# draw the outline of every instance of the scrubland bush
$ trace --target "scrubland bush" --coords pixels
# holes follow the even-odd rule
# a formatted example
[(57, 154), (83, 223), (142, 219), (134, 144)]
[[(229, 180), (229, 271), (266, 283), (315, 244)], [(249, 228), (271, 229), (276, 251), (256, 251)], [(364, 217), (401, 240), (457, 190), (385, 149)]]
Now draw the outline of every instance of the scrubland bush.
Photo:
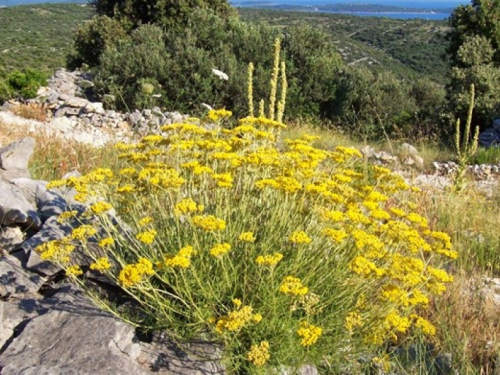
[(17, 97), (28, 99), (36, 97), (37, 92), (40, 87), (46, 85), (48, 76), (47, 73), (32, 69), (28, 69), (21, 71), (14, 71), (8, 74), (4, 80), (0, 82), (0, 101), (2, 101)]
[[(243, 22), (236, 18), (222, 19), (214, 11), (203, 10), (192, 10), (187, 21), (189, 26), (181, 30), (158, 23), (138, 26), (124, 38), (109, 28), (120, 23), (114, 19), (90, 22), (80, 29), (75, 40), (76, 58), (95, 68), (97, 90), (102, 94), (109, 93), (116, 97), (115, 107), (122, 109), (140, 109), (152, 104), (171, 110), (178, 110), (190, 112), (199, 111), (203, 102), (217, 108), (231, 108), (235, 114), (245, 116), (246, 94), (245, 80), (248, 63), (254, 62), (254, 90), (256, 98), (263, 99), (269, 82), (265, 73), (272, 68), (272, 56), (268, 56), (274, 40), (282, 32), (266, 24), (252, 24)], [(288, 68), (289, 88), (288, 99), (291, 104), (289, 116), (318, 115), (330, 105), (335, 93), (335, 76), (341, 64), (341, 60), (330, 37), (322, 31), (306, 26), (292, 28), (286, 32), (282, 41), (283, 56)], [(139, 89), (143, 80), (155, 85), (155, 94), (162, 96), (153, 100)], [(222, 80), (212, 74), (213, 67), (229, 75), (229, 81)], [(98, 41), (92, 44), (85, 40)]]
[(390, 72), (375, 73), (368, 69), (358, 67), (354, 68), (346, 67), (339, 76), (336, 95), (333, 104), (329, 109), (328, 116), (337, 119), (343, 127), (354, 130), (359, 137), (371, 139), (380, 139), (387, 136), (398, 138), (416, 138), (424, 136), (441, 135), (451, 132), (452, 128), (449, 124), (443, 124), (439, 114), (445, 109), (445, 92), (444, 88), (426, 79), (421, 79), (414, 82), (406, 82), (399, 79)]
[[(397, 175), (382, 167), (366, 165), (356, 149), (338, 147), (333, 151), (319, 150), (312, 145), (316, 138), (307, 135), (278, 145), (282, 123), (264, 118), (246, 117), (232, 130), (204, 125), (224, 122), (231, 113), (224, 110), (210, 111), (207, 118), (163, 126), (164, 135), (149, 135), (136, 144), (119, 144), (125, 166), (117, 172), (98, 168), (80, 178), (54, 181), (48, 187), (69, 186), (79, 191), (76, 199), (87, 204), (86, 212), (66, 211), (58, 220), (82, 223), (68, 237), (42, 245), (38, 250), (43, 258), (58, 262), (74, 280), (85, 284), (84, 272), (101, 273), (121, 286), (141, 307), (141, 314), (126, 316), (145, 329), (164, 330), (177, 339), (203, 338), (223, 343), (225, 364), (230, 371), (244, 373), (266, 373), (281, 366), (296, 368), (305, 363), (312, 363), (334, 372), (346, 367), (361, 372), (358, 361), (360, 353), (372, 355), (372, 362), (391, 367), (384, 357), (373, 354), (389, 342), (401, 342), (421, 335), (434, 336), (435, 327), (420, 315), (433, 296), (440, 295), (452, 279), (441, 267), (446, 260), (457, 257), (446, 234), (432, 231), (424, 218), (414, 212), (415, 204), (411, 200), (412, 189)], [(76, 246), (81, 246), (91, 260), (90, 265), (76, 263), (72, 253)], [(113, 207), (120, 218), (118, 222), (107, 214)]]
[(121, 1), (113, 0), (91, 0), (90, 3), (94, 5), (99, 15), (103, 15), (123, 21), (129, 24), (131, 28), (135, 28), (141, 25), (152, 24), (158, 24), (168, 28), (172, 28), (180, 30), (185, 30), (192, 11), (196, 9), (211, 9), (219, 18), (226, 19), (230, 16), (235, 14), (235, 11), (226, 0), (128, 0)]

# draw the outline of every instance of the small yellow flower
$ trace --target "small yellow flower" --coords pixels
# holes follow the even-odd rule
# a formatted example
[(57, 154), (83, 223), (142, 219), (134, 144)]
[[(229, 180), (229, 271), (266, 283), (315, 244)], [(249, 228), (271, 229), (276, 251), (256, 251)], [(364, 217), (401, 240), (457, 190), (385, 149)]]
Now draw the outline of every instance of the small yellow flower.
[(128, 287), (134, 286), (136, 284), (141, 282), (145, 276), (150, 276), (154, 274), (153, 265), (148, 259), (144, 258), (140, 258), (136, 264), (130, 264), (125, 266), (120, 272), (118, 278), (119, 281), (123, 286)]
[(173, 267), (188, 268), (192, 262), (190, 260), (195, 251), (192, 246), (186, 246), (181, 248), (176, 255), (167, 255), (164, 257), (165, 263), (168, 266)]
[(300, 279), (295, 277), (287, 276), (283, 281), (279, 289), (280, 292), (286, 294), (294, 296), (298, 296), (307, 294), (308, 290), (308, 288), (302, 284)]
[(114, 243), (114, 239), (111, 237), (107, 237), (99, 241), (98, 245), (103, 248), (108, 246), (112, 246)]
[(219, 231), (225, 229), (226, 225), (225, 221), (212, 215), (204, 216), (198, 216), (200, 215), (193, 217), (193, 224), (198, 227), (208, 232), (212, 232)]
[(300, 327), (297, 331), (298, 335), (302, 338), (301, 341), (301, 345), (305, 347), (315, 344), (322, 333), (322, 328), (312, 325), (307, 322), (301, 322)]
[(138, 240), (146, 244), (151, 244), (154, 240), (157, 233), (157, 231), (155, 230), (150, 230), (148, 231), (142, 232), (137, 234), (136, 237)]
[(217, 110), (210, 110), (208, 114), (208, 118), (213, 121), (216, 121), (220, 119), (232, 116), (232, 112), (224, 109), (221, 109)]
[(252, 243), (255, 242), (256, 238), (253, 233), (254, 232), (242, 232), (238, 238), (240, 241)]
[(256, 263), (260, 265), (267, 266), (275, 266), (283, 257), (283, 255), (279, 253), (276, 253), (272, 255), (258, 256), (256, 259)]
[(296, 231), (292, 233), (289, 239), (290, 241), (291, 242), (295, 244), (306, 244), (311, 242), (313, 240), (303, 231)]
[(78, 211), (74, 210), (70, 210), (72, 211), (66, 211), (62, 213), (58, 216), (57, 221), (59, 223), (63, 223), (67, 221), (69, 219), (75, 217), (78, 213)]
[(211, 248), (213, 249), (210, 250), (210, 254), (215, 257), (221, 257), (230, 251), (231, 247), (231, 245), (227, 243), (221, 243), (223, 244), (218, 244)]
[(236, 308), (228, 313), (227, 315), (222, 317), (218, 320), (216, 324), (215, 331), (219, 333), (223, 333), (224, 331), (235, 332), (240, 330), (249, 323), (253, 323), (256, 324), (261, 321), (262, 318), (260, 314), (254, 314), (252, 307), (248, 306), (242, 306), (240, 300), (236, 299), (237, 300), (233, 300), (233, 304), (235, 304)]
[(341, 243), (344, 239), (348, 237), (348, 235), (345, 231), (341, 230), (337, 230), (332, 228), (325, 228), (322, 232), (323, 234), (331, 239), (336, 242)]
[(411, 318), (415, 319), (414, 326), (422, 331), (425, 335), (430, 336), (434, 336), (436, 332), (436, 329), (430, 322), (423, 318), (415, 314), (411, 314), (410, 317)]
[(77, 265), (73, 265), (75, 266), (71, 266), (66, 269), (66, 275), (68, 276), (75, 277), (83, 274), (83, 272), (79, 266)]
[(88, 194), (86, 193), (78, 193), (74, 196), (74, 200), (78, 202), (85, 203), (87, 202), (88, 198)]
[(176, 216), (186, 215), (192, 213), (196, 212), (200, 213), (203, 212), (204, 208), (202, 205), (198, 205), (195, 201), (190, 198), (186, 198), (177, 203), (174, 207), (174, 212)]
[(112, 205), (106, 202), (100, 201), (102, 202), (98, 202), (90, 206), (90, 210), (96, 215), (106, 212), (112, 209), (113, 208)]
[(138, 224), (140, 225), (138, 226), (145, 226), (153, 222), (153, 218), (148, 216), (146, 217), (145, 217), (139, 220)]
[(90, 225), (83, 225), (72, 230), (71, 239), (83, 241), (86, 240), (96, 234), (98, 232)]
[(256, 366), (261, 366), (265, 364), (269, 360), (270, 356), (269, 349), (269, 345), (268, 341), (263, 341), (256, 345), (252, 345), (249, 352), (247, 354), (247, 360), (251, 362)]
[(103, 271), (107, 270), (111, 268), (111, 265), (107, 257), (102, 257), (98, 259), (94, 263), (90, 264), (90, 269), (93, 270), (99, 271)]
[(363, 322), (362, 318), (359, 313), (355, 312), (350, 312), (346, 317), (344, 321), (344, 324), (347, 330), (352, 334), (354, 329), (363, 326)]

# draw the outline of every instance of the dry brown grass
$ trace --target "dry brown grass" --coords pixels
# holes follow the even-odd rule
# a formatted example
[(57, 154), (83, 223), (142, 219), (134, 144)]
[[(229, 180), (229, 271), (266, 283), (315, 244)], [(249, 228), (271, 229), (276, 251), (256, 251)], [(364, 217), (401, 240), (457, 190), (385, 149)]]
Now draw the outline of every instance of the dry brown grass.
[(48, 180), (59, 179), (65, 174), (71, 171), (76, 170), (83, 174), (97, 167), (117, 169), (120, 162), (118, 159), (118, 153), (112, 145), (99, 148), (69, 140), (56, 137), (47, 131), (39, 129), (32, 133), (27, 126), (18, 125), (14, 126), (0, 121), (0, 144), (5, 145), (21, 138), (29, 136), (35, 138), (35, 149), (33, 155), (30, 160), (29, 166), (32, 177), (36, 179)]
[(455, 277), (455, 282), (449, 286), (447, 292), (430, 306), (429, 317), (438, 327), (438, 337), (443, 352), (453, 353), (453, 361), (456, 369), (461, 374), (497, 375), (500, 370), (500, 321), (498, 317), (499, 306), (490, 295), (482, 292), (485, 286), (484, 279), (478, 275), (471, 277), (463, 273)]
[(27, 127), (19, 126), (15, 126), (11, 124), (8, 124), (0, 120), (0, 145), (5, 145), (23, 137), (30, 136), (30, 134)]
[(48, 117), (48, 110), (46, 106), (39, 104), (32, 103), (30, 104), (20, 104), (12, 108), (11, 112), (23, 118), (43, 122), (47, 121)]

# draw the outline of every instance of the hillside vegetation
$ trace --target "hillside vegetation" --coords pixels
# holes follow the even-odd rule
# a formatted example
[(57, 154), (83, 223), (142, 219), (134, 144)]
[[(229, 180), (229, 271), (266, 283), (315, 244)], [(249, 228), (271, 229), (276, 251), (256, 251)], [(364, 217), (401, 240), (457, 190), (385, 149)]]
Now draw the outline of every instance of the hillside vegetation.
[(29, 68), (33, 68), (50, 72), (66, 65), (66, 56), (70, 51), (72, 39), (77, 26), (95, 14), (94, 10), (88, 6), (73, 4), (42, 4), (10, 7), (0, 9), (0, 61), (0, 77), (8, 72)]
[(395, 73), (402, 78), (410, 78), (426, 76), (442, 84), (446, 83), (447, 61), (446, 52), (447, 42), (444, 37), (449, 30), (446, 21), (430, 21), (419, 19), (402, 20), (382, 17), (363, 17), (335, 14), (298, 12), (239, 8), (239, 13), (244, 20), (251, 21), (259, 21), (264, 20), (275, 26), (283, 28), (302, 23), (307, 23), (316, 27), (320, 27), (332, 35), (346, 64), (355, 64), (364, 65), (376, 70), (386, 70)]

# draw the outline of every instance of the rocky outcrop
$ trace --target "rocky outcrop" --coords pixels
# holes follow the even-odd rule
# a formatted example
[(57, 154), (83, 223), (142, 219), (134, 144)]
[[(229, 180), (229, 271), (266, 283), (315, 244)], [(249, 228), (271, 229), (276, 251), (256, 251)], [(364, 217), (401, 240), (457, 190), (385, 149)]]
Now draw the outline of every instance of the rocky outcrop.
[[(46, 106), (49, 112), (49, 119), (47, 123), (32, 121), (26, 122), (33, 132), (42, 131), (67, 139), (73, 139), (81, 143), (91, 144), (96, 147), (101, 147), (112, 141), (121, 140), (125, 141), (131, 138), (135, 134), (158, 133), (161, 126), (181, 121), (188, 117), (177, 112), (170, 112), (162, 111), (158, 106), (152, 109), (136, 110), (130, 113), (121, 113), (117, 111), (104, 109), (104, 101), (113, 99), (108, 94), (99, 99), (93, 91), (92, 74), (85, 72), (70, 72), (60, 68), (48, 81), (48, 85), (39, 89), (37, 98), (27, 102)], [(15, 119), (6, 112), (20, 103), (14, 102), (7, 102), (1, 108), (4, 112), (0, 112), (0, 119), (8, 123), (24, 122)]]
[[(187, 347), (180, 348), (165, 334), (146, 338), (137, 334), (134, 327), (95, 307), (87, 297), (74, 285), (65, 283), (64, 272), (57, 266), (42, 259), (35, 250), (37, 246), (49, 240), (63, 237), (71, 232), (72, 226), (58, 223), (56, 219), (58, 214), (69, 209), (83, 210), (82, 205), (72, 200), (70, 192), (47, 190), (45, 181), (38, 181), (30, 179), (27, 164), (33, 150), (33, 139), (24, 139), (0, 149), (0, 159), (2, 171), (15, 170), (28, 177), (5, 179), (5, 174), (0, 175), (0, 374), (5, 375), (56, 375), (69, 374), (80, 375), (97, 374), (101, 375), (194, 374), (225, 374), (224, 368), (220, 363), (221, 349), (217, 344), (206, 342), (193, 343)], [(109, 291), (119, 292), (116, 287), (109, 287)]]

